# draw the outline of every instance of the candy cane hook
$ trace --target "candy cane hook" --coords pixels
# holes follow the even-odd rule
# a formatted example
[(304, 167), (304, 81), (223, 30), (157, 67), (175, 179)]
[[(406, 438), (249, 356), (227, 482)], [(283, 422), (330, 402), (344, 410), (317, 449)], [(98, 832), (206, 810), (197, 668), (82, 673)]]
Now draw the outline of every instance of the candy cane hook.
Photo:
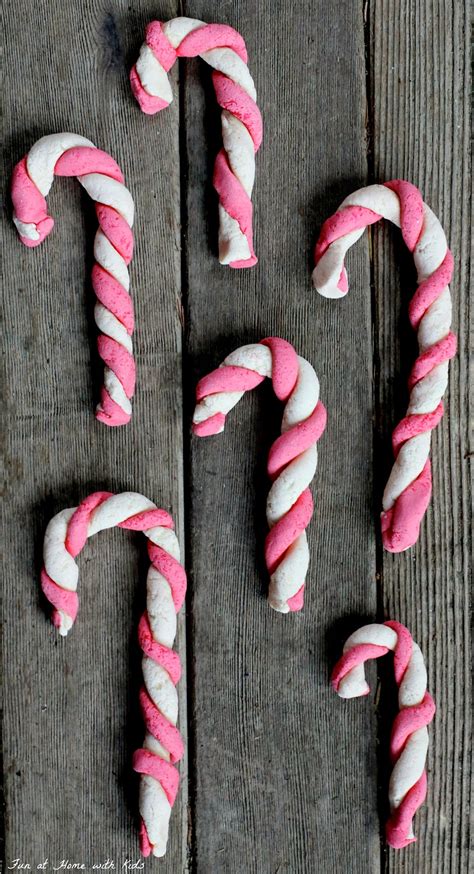
[(222, 108), (222, 129), (223, 147), (216, 157), (213, 182), (219, 198), (219, 262), (235, 268), (252, 267), (257, 261), (253, 247), (252, 214), (251, 198), (255, 174), (255, 154), (260, 146), (262, 138), (262, 120), (256, 101), (255, 85), (247, 67), (247, 52), (244, 40), (238, 32), (226, 25), (212, 24), (186, 17), (179, 17), (166, 22), (152, 21), (146, 28), (146, 40), (140, 51), (139, 59), (131, 71), (130, 78), (132, 90), (143, 112), (154, 114), (169, 105), (173, 98), (167, 74), (177, 58), (201, 56), (213, 69), (212, 77), (218, 105)]
[(424, 202), (418, 189), (409, 182), (395, 180), (381, 185), (373, 185), (357, 191), (345, 199), (336, 213), (324, 223), (315, 250), (314, 285), (321, 295), (331, 298), (344, 297), (349, 287), (344, 263), (345, 254), (363, 233), (366, 227), (384, 217), (401, 228), (403, 239), (413, 256), (418, 276), (418, 287), (409, 307), (410, 321), (418, 336), (419, 354), (409, 377), (410, 400), (407, 414), (394, 430), (392, 439), (395, 461), (383, 495), (382, 532), (384, 548), (392, 552), (401, 552), (412, 546), (418, 539), (421, 521), (426, 511), (431, 495), (431, 466), (429, 458), (431, 434), (443, 415), (442, 398), (447, 387), (448, 362), (456, 353), (456, 336), (450, 331), (452, 306), (449, 284), (453, 270), (453, 258), (447, 246), (445, 235), (438, 219)]
[(131, 337), (134, 327), (133, 303), (129, 294), (129, 277), (128, 268), (133, 252), (133, 238), (134, 202), (124, 183), (122, 172), (111, 156), (97, 148), (90, 140), (72, 133), (60, 133), (43, 137), (35, 143), (25, 158), (18, 163), (13, 171), (11, 193), (13, 204), (13, 220), (23, 243), (30, 248), (40, 244), (52, 230), (54, 222), (47, 212), (46, 197), (56, 176), (75, 176), (96, 203), (96, 212), (99, 224), (94, 243), (95, 263), (92, 270), (92, 285), (97, 298), (94, 314), (99, 333), (98, 340), (98, 351), (105, 364), (101, 401), (96, 410), (96, 419), (110, 426), (125, 425), (131, 418), (131, 400), (135, 387), (135, 366)]
[(435, 715), (435, 704), (427, 689), (427, 674), (422, 654), (407, 628), (397, 622), (389, 621), (382, 624), (373, 624), (362, 627), (349, 637), (343, 647), (343, 654), (332, 672), (332, 686), (341, 698), (351, 698), (367, 695), (370, 690), (364, 676), (364, 663), (369, 659), (379, 658), (390, 651), (394, 651), (394, 672), (397, 685), (399, 710), (392, 727), (390, 751), (393, 768), (389, 784), (389, 798), (391, 814), (386, 826), (386, 837), (390, 846), (400, 849), (415, 841), (412, 822), (414, 815), (425, 799), (427, 788), (425, 765), (428, 745), (428, 726)]
[(319, 399), (319, 381), (312, 366), (287, 342), (279, 338), (267, 338), (259, 343), (241, 347), (226, 357), (221, 366), (199, 381), (196, 391), (197, 404), (193, 418), (193, 431), (198, 436), (208, 436), (223, 432), (227, 413), (235, 406), (246, 391), (257, 386), (267, 377), (272, 379), (273, 389), (278, 399), (286, 402), (281, 429), (282, 433), (270, 449), (267, 468), (272, 484), (267, 500), (267, 521), (270, 529), (265, 543), (265, 561), (270, 574), (269, 605), (281, 613), (302, 610), (305, 578), (309, 562), (309, 552), (305, 530), (312, 516), (313, 501), (309, 486), (315, 474), (318, 456), (316, 444), (325, 429), (327, 412)]
[(84, 500), (78, 507), (61, 511), (49, 523), (44, 538), (44, 565), (41, 575), (41, 584), (44, 594), (53, 607), (52, 622), (64, 637), (72, 627), (78, 613), (78, 569), (75, 559), (91, 536), (101, 530), (116, 526), (144, 533), (148, 540), (148, 551), (151, 563), (147, 578), (147, 606), (139, 624), (138, 635), (143, 654), (142, 664), (144, 684), (140, 692), (140, 704), (147, 731), (142, 749), (136, 750), (133, 760), (134, 770), (141, 774), (139, 807), (141, 815), (140, 846), (142, 854), (160, 856), (165, 854), (171, 810), (178, 790), (179, 774), (174, 765), (183, 756), (183, 742), (177, 727), (178, 700), (175, 687), (181, 676), (181, 665), (178, 653), (172, 650), (176, 632), (176, 616), (184, 601), (186, 589), (186, 574), (180, 562), (180, 552), (171, 517), (142, 495), (130, 492), (115, 495), (109, 492), (95, 492)]

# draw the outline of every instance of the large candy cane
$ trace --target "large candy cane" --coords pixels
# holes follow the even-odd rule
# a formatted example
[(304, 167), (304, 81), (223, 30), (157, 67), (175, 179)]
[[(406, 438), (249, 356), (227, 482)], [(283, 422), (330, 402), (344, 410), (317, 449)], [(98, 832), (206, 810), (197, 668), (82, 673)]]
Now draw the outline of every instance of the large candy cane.
[(435, 705), (431, 696), (427, 691), (427, 674), (422, 654), (407, 628), (397, 622), (391, 621), (382, 624), (367, 625), (354, 632), (344, 644), (342, 658), (337, 662), (332, 675), (332, 685), (341, 698), (351, 698), (367, 695), (370, 690), (364, 676), (364, 664), (368, 659), (379, 658), (390, 651), (394, 651), (394, 672), (397, 685), (399, 710), (392, 727), (390, 751), (393, 766), (389, 786), (389, 798), (391, 814), (386, 826), (386, 834), (389, 845), (398, 849), (406, 846), (415, 840), (412, 822), (414, 815), (425, 799), (427, 788), (425, 765), (428, 745), (428, 725), (434, 717)]
[(349, 288), (344, 262), (346, 252), (363, 233), (365, 228), (384, 217), (401, 228), (403, 239), (413, 256), (418, 276), (418, 288), (409, 306), (409, 315), (412, 326), (418, 333), (419, 354), (409, 377), (410, 400), (406, 417), (395, 428), (392, 439), (395, 461), (383, 495), (382, 530), (384, 548), (392, 552), (400, 552), (412, 546), (418, 539), (421, 521), (428, 506), (431, 494), (431, 466), (429, 458), (431, 434), (443, 415), (442, 398), (447, 386), (448, 362), (456, 352), (456, 336), (450, 331), (452, 306), (449, 286), (453, 270), (453, 258), (447, 246), (444, 232), (437, 218), (424, 202), (418, 189), (409, 182), (397, 180), (380, 185), (373, 185), (357, 191), (345, 199), (335, 214), (324, 223), (315, 250), (314, 285), (321, 295), (331, 298), (343, 297)]
[(144, 685), (140, 692), (140, 703), (147, 732), (142, 748), (134, 753), (133, 768), (141, 774), (139, 803), (141, 816), (140, 847), (143, 855), (163, 856), (166, 850), (170, 815), (179, 784), (179, 774), (174, 765), (183, 756), (183, 741), (177, 728), (178, 700), (175, 687), (181, 676), (180, 657), (172, 648), (176, 632), (176, 616), (184, 601), (186, 589), (186, 574), (180, 562), (179, 544), (173, 530), (173, 522), (168, 513), (140, 494), (97, 492), (84, 499), (78, 507), (61, 511), (49, 522), (44, 539), (44, 565), (41, 575), (43, 593), (53, 606), (52, 620), (61, 635), (67, 635), (75, 620), (78, 610), (78, 569), (75, 559), (89, 538), (101, 530), (115, 526), (143, 532), (148, 539), (148, 550), (151, 563), (147, 578), (147, 606), (139, 624), (138, 635), (143, 654), (142, 662)]
[(105, 364), (101, 401), (97, 408), (96, 417), (105, 424), (115, 426), (127, 423), (131, 416), (131, 400), (135, 387), (135, 363), (133, 358), (131, 337), (134, 327), (133, 305), (129, 292), (129, 279), (128, 266), (133, 254), (133, 238), (134, 202), (124, 183), (122, 172), (111, 156), (95, 147), (90, 140), (72, 133), (60, 133), (43, 137), (35, 143), (27, 155), (15, 167), (12, 179), (13, 220), (23, 243), (29, 247), (38, 246), (53, 229), (54, 222), (47, 212), (46, 196), (49, 192), (55, 176), (75, 176), (96, 203), (96, 212), (99, 224), (94, 243), (95, 263), (92, 270), (92, 285), (97, 298), (94, 315), (100, 333), (98, 337), (98, 351)]
[(142, 110), (148, 114), (153, 114), (169, 105), (173, 98), (167, 74), (177, 58), (201, 56), (214, 70), (212, 77), (218, 103), (222, 110), (222, 126), (223, 148), (216, 157), (213, 183), (219, 198), (219, 263), (236, 268), (253, 266), (257, 261), (253, 247), (251, 196), (255, 178), (255, 154), (262, 141), (262, 120), (256, 101), (255, 85), (247, 67), (247, 50), (242, 36), (229, 26), (218, 24), (207, 24), (202, 21), (180, 16), (165, 23), (153, 20), (146, 29), (146, 40), (141, 49), (139, 58), (130, 75), (132, 90)]
[(269, 605), (281, 613), (302, 610), (305, 578), (309, 562), (309, 552), (305, 530), (313, 513), (313, 499), (308, 487), (315, 474), (318, 456), (316, 444), (324, 430), (326, 422), (326, 409), (319, 400), (319, 381), (312, 366), (304, 358), (300, 357), (289, 343), (279, 338), (267, 338), (259, 343), (241, 347), (226, 357), (221, 366), (199, 381), (196, 391), (197, 404), (193, 418), (193, 432), (199, 436), (209, 436), (223, 431), (227, 413), (236, 405), (246, 390), (256, 387), (267, 377), (272, 379), (273, 388), (278, 399), (286, 402), (281, 429), (282, 433), (270, 449), (267, 470), (273, 482), (268, 496), (266, 512), (270, 530), (266, 538), (265, 557), (270, 576)]

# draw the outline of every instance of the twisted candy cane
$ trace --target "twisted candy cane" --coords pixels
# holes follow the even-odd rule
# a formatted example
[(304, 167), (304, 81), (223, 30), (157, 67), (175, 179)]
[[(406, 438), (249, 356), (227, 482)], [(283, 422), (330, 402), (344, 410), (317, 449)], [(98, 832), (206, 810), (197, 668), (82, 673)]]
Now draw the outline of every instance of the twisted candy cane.
[(390, 745), (390, 752), (393, 765), (389, 786), (389, 798), (391, 814), (386, 826), (387, 843), (397, 849), (402, 848), (416, 840), (413, 833), (412, 822), (414, 815), (425, 799), (427, 788), (427, 778), (425, 766), (428, 744), (428, 725), (434, 717), (435, 704), (427, 689), (427, 674), (422, 654), (407, 628), (395, 621), (389, 621), (382, 624), (367, 625), (354, 632), (347, 640), (343, 648), (343, 654), (332, 672), (332, 685), (341, 698), (351, 698), (367, 695), (370, 690), (364, 675), (364, 663), (369, 659), (381, 657), (390, 651), (394, 651), (394, 667), (395, 679), (399, 689), (398, 697), (399, 711), (393, 724)]
[(216, 157), (213, 182), (219, 198), (219, 259), (221, 264), (227, 264), (234, 268), (251, 267), (257, 262), (253, 247), (251, 196), (255, 178), (255, 154), (260, 146), (262, 138), (262, 120), (256, 101), (255, 85), (247, 67), (247, 52), (244, 40), (238, 32), (226, 25), (210, 24), (183, 16), (164, 23), (153, 21), (146, 28), (146, 40), (142, 47), (136, 65), (131, 69), (130, 79), (133, 92), (143, 112), (152, 115), (172, 103), (172, 92), (167, 74), (178, 57), (202, 57), (214, 70), (212, 76), (218, 104), (222, 109), (222, 127), (223, 147)]
[(54, 222), (47, 212), (46, 196), (49, 192), (55, 176), (75, 176), (96, 203), (96, 212), (99, 224), (94, 243), (95, 263), (92, 270), (92, 285), (97, 298), (94, 315), (100, 333), (98, 337), (98, 351), (105, 364), (101, 401), (96, 410), (96, 416), (99, 421), (112, 426), (126, 424), (131, 418), (131, 400), (135, 387), (135, 363), (133, 358), (131, 337), (134, 327), (133, 305), (129, 293), (128, 265), (133, 255), (133, 236), (134, 204), (130, 193), (124, 185), (122, 172), (111, 156), (95, 147), (90, 140), (72, 133), (61, 133), (43, 137), (35, 143), (27, 155), (15, 167), (12, 179), (13, 220), (23, 243), (30, 248), (40, 244), (52, 230)]
[(326, 409), (319, 400), (319, 381), (312, 366), (304, 358), (300, 357), (289, 343), (279, 338), (267, 338), (259, 343), (241, 347), (226, 357), (221, 366), (199, 381), (196, 391), (197, 404), (193, 418), (193, 432), (200, 437), (223, 432), (226, 415), (238, 402), (246, 390), (256, 387), (267, 377), (272, 379), (273, 388), (278, 399), (286, 402), (281, 427), (282, 434), (270, 448), (267, 468), (272, 484), (267, 500), (266, 514), (270, 530), (266, 538), (265, 559), (270, 576), (269, 605), (281, 613), (302, 610), (305, 578), (309, 562), (309, 552), (305, 530), (312, 516), (314, 500), (308, 487), (314, 476), (317, 465), (317, 443), (326, 426)]
[(78, 568), (75, 559), (89, 538), (100, 530), (116, 526), (143, 532), (148, 539), (148, 550), (151, 563), (147, 578), (147, 606), (138, 628), (139, 642), (144, 654), (142, 663), (144, 684), (140, 692), (140, 703), (147, 732), (142, 749), (136, 750), (133, 760), (133, 768), (141, 774), (139, 803), (141, 816), (140, 844), (142, 855), (163, 856), (166, 850), (170, 813), (178, 790), (179, 776), (174, 764), (183, 756), (183, 741), (176, 726), (178, 701), (175, 687), (181, 676), (180, 656), (171, 649), (176, 635), (176, 616), (184, 601), (186, 589), (186, 574), (180, 563), (179, 545), (173, 530), (173, 522), (168, 513), (140, 494), (132, 493), (113, 494), (109, 492), (95, 492), (84, 500), (78, 507), (61, 511), (49, 522), (44, 539), (44, 565), (41, 575), (41, 586), (46, 597), (53, 606), (52, 621), (64, 637), (72, 627), (78, 613), (78, 598), (77, 594)]
[(345, 199), (336, 213), (324, 223), (315, 250), (316, 265), (313, 274), (313, 284), (324, 297), (337, 298), (344, 296), (349, 287), (344, 262), (345, 253), (362, 234), (365, 228), (384, 217), (401, 228), (403, 239), (413, 256), (418, 276), (418, 287), (409, 307), (410, 324), (418, 332), (419, 354), (409, 377), (410, 400), (406, 417), (395, 428), (392, 439), (395, 461), (383, 495), (382, 530), (384, 548), (392, 552), (404, 551), (417, 541), (422, 520), (431, 496), (431, 466), (429, 458), (431, 434), (443, 415), (442, 397), (447, 387), (448, 363), (456, 352), (456, 337), (450, 330), (452, 305), (449, 286), (453, 270), (453, 259), (440, 223), (431, 210), (423, 201), (419, 190), (409, 182), (395, 180), (381, 185), (372, 185), (356, 192)]

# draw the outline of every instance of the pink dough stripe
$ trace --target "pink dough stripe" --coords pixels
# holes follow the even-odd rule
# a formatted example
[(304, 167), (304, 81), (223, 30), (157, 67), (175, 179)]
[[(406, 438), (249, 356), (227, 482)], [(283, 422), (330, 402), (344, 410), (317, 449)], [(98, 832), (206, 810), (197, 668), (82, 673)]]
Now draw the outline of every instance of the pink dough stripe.
[(298, 357), (294, 348), (290, 343), (278, 337), (268, 337), (260, 342), (271, 350), (273, 362), (272, 369), (272, 384), (275, 395), (281, 401), (287, 401), (294, 389), (296, 385), (298, 374)]
[(412, 327), (416, 330), (419, 326), (420, 321), (427, 310), (439, 296), (442, 291), (450, 284), (452, 278), (454, 267), (454, 260), (452, 254), (448, 248), (444, 259), (440, 266), (425, 280), (419, 285), (409, 305), (409, 317)]
[(65, 177), (75, 177), (95, 173), (100, 173), (108, 176), (123, 184), (124, 178), (121, 169), (112, 157), (105, 152), (94, 147), (81, 146), (68, 149), (58, 160), (55, 165), (54, 170), (55, 175)]
[(130, 83), (132, 91), (143, 113), (149, 115), (153, 115), (165, 108), (169, 105), (168, 102), (156, 96), (150, 95), (143, 87), (134, 64), (130, 72)]
[(111, 369), (121, 383), (127, 397), (132, 398), (135, 388), (135, 363), (132, 355), (114, 339), (101, 334), (97, 339), (97, 345), (100, 356), (108, 367)]
[(223, 24), (207, 24), (191, 32), (182, 40), (176, 51), (178, 57), (185, 58), (191, 58), (202, 54), (215, 48), (230, 48), (238, 55), (246, 65), (248, 61), (248, 57), (245, 43), (241, 35), (230, 26)]
[(171, 806), (173, 806), (179, 785), (179, 775), (177, 769), (171, 764), (160, 758), (150, 751), (142, 748), (135, 751), (133, 758), (133, 768), (136, 772), (154, 777), (159, 782), (163, 789)]
[(12, 174), (11, 192), (11, 196), (14, 212), (21, 221), (27, 223), (37, 223), (43, 219), (47, 218), (47, 204), (45, 199), (39, 190), (31, 180), (28, 174), (26, 162), (28, 158), (24, 157), (15, 167)]
[(65, 544), (67, 550), (73, 557), (77, 557), (87, 541), (91, 516), (95, 509), (102, 504), (109, 498), (113, 496), (113, 493), (105, 491), (98, 491), (93, 493), (81, 502), (69, 520)]
[(308, 526), (313, 512), (313, 498), (309, 489), (305, 489), (292, 507), (270, 530), (267, 535), (265, 545), (265, 561), (270, 574), (274, 572), (287, 550), (291, 545)]
[(413, 732), (430, 724), (433, 719), (436, 709), (434, 701), (430, 694), (426, 691), (423, 701), (419, 704), (404, 708), (399, 712), (395, 718), (392, 730), (390, 744), (390, 752), (393, 763), (398, 759), (403, 749), (408, 738)]
[(79, 605), (78, 597), (76, 592), (67, 590), (61, 587), (54, 582), (43, 567), (41, 571), (41, 587), (44, 594), (47, 599), (53, 606), (57, 610), (61, 610), (70, 617), (73, 623), (77, 616)]
[(169, 72), (177, 57), (177, 53), (164, 34), (161, 21), (152, 21), (147, 25), (145, 33), (145, 39), (147, 44), (166, 72)]
[(408, 383), (410, 392), (414, 386), (438, 365), (453, 358), (456, 353), (457, 345), (457, 340), (456, 335), (450, 332), (447, 336), (434, 345), (429, 347), (424, 353), (417, 358), (410, 374)]
[(252, 230), (252, 220), (253, 210), (252, 203), (239, 181), (232, 171), (225, 151), (221, 149), (216, 157), (213, 179), (213, 184), (219, 196), (220, 202), (225, 210), (238, 224), (240, 229), (247, 239), (251, 255), (253, 255)]
[(381, 215), (365, 207), (351, 205), (343, 208), (335, 213), (324, 222), (314, 251), (314, 258), (317, 263), (332, 243), (352, 232), (356, 230), (364, 229), (368, 226), (375, 223), (383, 217)]
[(184, 601), (186, 592), (186, 575), (183, 566), (167, 552), (165, 550), (149, 541), (148, 544), (148, 551), (150, 559), (155, 568), (159, 571), (169, 584), (176, 612), (179, 612)]
[(120, 255), (128, 266), (133, 256), (134, 241), (133, 233), (130, 227), (122, 216), (112, 207), (104, 204), (96, 203), (95, 208), (99, 224), (103, 232)]
[(130, 421), (131, 416), (124, 411), (119, 405), (115, 403), (108, 393), (105, 387), (102, 386), (100, 394), (101, 401), (96, 411), (96, 416), (97, 420), (109, 426), (118, 426), (126, 424)]
[(433, 412), (422, 414), (411, 414), (403, 418), (394, 429), (392, 436), (392, 448), (396, 458), (402, 445), (410, 439), (421, 434), (434, 429), (442, 418), (444, 411), (442, 401)]
[(273, 444), (269, 453), (267, 471), (270, 478), (275, 479), (288, 464), (317, 441), (325, 430), (327, 417), (324, 405), (319, 401), (314, 411), (306, 420), (294, 426), (287, 432), (281, 435)]
[(176, 763), (181, 759), (184, 753), (184, 748), (182, 738), (176, 726), (172, 725), (158, 709), (144, 687), (142, 687), (139, 694), (140, 705), (144, 721), (148, 732), (154, 736), (169, 753), (171, 763)]
[(401, 683), (411, 658), (413, 650), (413, 640), (411, 635), (407, 628), (400, 623), (395, 621), (387, 621), (383, 624), (394, 630), (397, 635), (397, 642), (394, 653), (393, 665), (395, 678), (397, 685)]
[(404, 551), (412, 546), (417, 542), (420, 531), (420, 525), (429, 504), (432, 488), (431, 465), (428, 459), (421, 473), (401, 494), (391, 509), (381, 513), (382, 542), (385, 550), (394, 553)]
[(145, 655), (162, 666), (168, 673), (174, 685), (177, 685), (181, 677), (182, 670), (180, 658), (177, 652), (156, 641), (152, 634), (147, 613), (144, 613), (140, 620), (138, 628), (138, 636), (139, 644)]
[(224, 429), (226, 417), (223, 413), (217, 413), (204, 421), (199, 423), (193, 423), (192, 430), (195, 435), (200, 437), (211, 436), (221, 432)]
[(414, 842), (417, 838), (407, 837), (410, 832), (413, 818), (416, 812), (425, 800), (427, 792), (427, 780), (426, 771), (423, 771), (422, 775), (415, 785), (408, 791), (401, 804), (392, 814), (386, 825), (386, 833), (387, 843), (395, 849), (401, 849)]
[(112, 275), (102, 268), (99, 264), (95, 263), (92, 268), (91, 279), (94, 292), (99, 301), (123, 324), (130, 336), (133, 332), (134, 328), (134, 311), (132, 299), (125, 289)]
[(260, 148), (263, 135), (263, 125), (261, 113), (255, 102), (240, 86), (218, 71), (213, 71), (212, 78), (218, 105), (232, 114), (247, 128), (253, 141), (255, 152)]
[(145, 531), (156, 526), (163, 527), (170, 529), (174, 529), (174, 524), (172, 518), (168, 512), (162, 509), (154, 508), (156, 509), (145, 510), (130, 517), (122, 522), (118, 523), (118, 527), (130, 530), (141, 531)]
[(210, 395), (222, 392), (241, 391), (243, 392), (254, 388), (259, 385), (263, 381), (265, 377), (252, 370), (243, 367), (231, 365), (216, 369), (202, 378), (198, 383), (196, 390), (196, 397), (198, 401)]
[(345, 676), (355, 667), (366, 662), (368, 659), (376, 659), (381, 657), (389, 652), (389, 648), (373, 644), (360, 644), (353, 647), (341, 656), (336, 665), (332, 673), (331, 680), (332, 685), (337, 693), (340, 683)]
[(295, 595), (288, 599), (288, 605), (290, 612), (298, 612), (302, 610), (304, 605), (304, 583)]
[(402, 236), (405, 243), (410, 252), (413, 252), (422, 230), (424, 218), (424, 205), (420, 192), (416, 186), (409, 182), (404, 180), (393, 180), (386, 183), (384, 183), (385, 187), (395, 192), (400, 200), (400, 215)]
[(141, 820), (139, 835), (139, 839), (140, 851), (141, 855), (147, 858), (151, 854), (152, 850), (152, 846), (150, 842), (146, 826), (143, 820)]

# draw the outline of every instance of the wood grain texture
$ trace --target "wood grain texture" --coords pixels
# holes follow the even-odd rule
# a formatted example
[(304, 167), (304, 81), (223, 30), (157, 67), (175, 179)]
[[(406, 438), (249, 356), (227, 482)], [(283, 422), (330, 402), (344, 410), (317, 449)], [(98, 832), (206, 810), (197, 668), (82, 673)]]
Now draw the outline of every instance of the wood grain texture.
[[(144, 737), (137, 696), (141, 680), (140, 655), (136, 637), (137, 622), (145, 603), (146, 539), (117, 530), (105, 532), (88, 543), (79, 561), (81, 606), (77, 624), (67, 640), (59, 639), (49, 622), (47, 606), (39, 594), (42, 541), (47, 521), (63, 507), (74, 506), (94, 489), (138, 490), (172, 512), (182, 540), (182, 448), (178, 106), (170, 107), (171, 124), (158, 132), (140, 112), (130, 94), (127, 75), (130, 55), (136, 55), (155, 5), (148, 1), (136, 4), (89, 2), (31, 4), (22, 0), (6, 6), (8, 90), (6, 110), (5, 191), (13, 166), (41, 135), (68, 129), (86, 135), (118, 160), (136, 202), (136, 252), (129, 271), (138, 326), (134, 338), (139, 377), (131, 424), (125, 428), (109, 429), (95, 421), (93, 411), (103, 373), (95, 351), (94, 298), (89, 279), (96, 222), (93, 207), (75, 180), (56, 180), (48, 200), (56, 225), (53, 235), (34, 252), (20, 245), (8, 208), (4, 225), (7, 335), (6, 358), (8, 427), (7, 462), (8, 483), (6, 515), (7, 571), (4, 611), (5, 719), (6, 860), (20, 858), (34, 867), (48, 857), (51, 865), (65, 860), (93, 865), (112, 857), (120, 869), (124, 859), (139, 859), (137, 824), (138, 781), (131, 768), (131, 755)], [(173, 815), (168, 856), (155, 870), (170, 872), (183, 871), (186, 863), (187, 810), (186, 761), (181, 767), (184, 779)], [(186, 679), (180, 685), (180, 726), (186, 738)], [(185, 659), (184, 619), (180, 619), (179, 648)], [(170, 18), (177, 10), (171, 2), (162, 7)]]
[[(348, 625), (376, 612), (375, 559), (371, 488), (371, 370), (370, 301), (348, 299), (343, 313), (314, 294), (310, 279), (311, 254), (317, 229), (346, 193), (366, 181), (365, 94), (362, 15), (354, 20), (352, 3), (342, 2), (335, 8), (313, 0), (298, 5), (297, 24), (286, 2), (229, 3), (216, 14), (215, 3), (186, 4), (186, 13), (207, 20), (224, 20), (244, 34), (264, 120), (264, 142), (258, 154), (254, 197), (257, 267), (243, 272), (220, 267), (216, 259), (217, 203), (211, 189), (212, 167), (219, 140), (220, 125), (208, 71), (197, 62), (187, 63), (185, 75), (185, 117), (187, 152), (187, 350), (191, 386), (236, 347), (274, 333), (290, 340), (314, 365), (321, 381), (321, 397), (328, 409), (328, 428), (319, 445), (319, 465), (314, 485), (316, 509), (309, 531), (311, 559), (303, 614), (279, 616), (267, 606), (263, 545), (265, 533), (266, 454), (280, 426), (281, 410), (268, 385), (240, 401), (221, 436), (191, 441), (188, 567), (192, 583), (193, 724), (195, 768), (193, 823), (195, 870), (260, 874), (325, 871), (332, 870), (379, 871), (375, 759), (375, 724), (373, 708), (359, 702), (345, 707), (328, 686), (329, 671)], [(359, 248), (352, 267), (361, 286), (369, 285), (368, 247)], [(350, 737), (354, 766), (341, 753)], [(357, 779), (355, 762), (363, 769), (365, 779)], [(347, 403), (347, 373), (350, 377), (350, 410)]]
[[(80, 559), (80, 611), (77, 626), (66, 641), (57, 639), (39, 591), (42, 539), (49, 518), (97, 488), (139, 490), (172, 512), (186, 551), (190, 585), (186, 624), (180, 620), (178, 643), (188, 668), (179, 687), (181, 731), (189, 743), (165, 861), (147, 861), (146, 870), (224, 874), (446, 874), (468, 871), (472, 680), (468, 673), (470, 536), (468, 351), (469, 303), (468, 3), (425, 0), (324, 4), (322, 0), (188, 3), (115, 0), (18, 1), (6, 6), (4, 193), (13, 166), (41, 135), (67, 129), (86, 135), (118, 160), (136, 202), (136, 253), (129, 271), (138, 324), (134, 339), (138, 378), (131, 425), (109, 431), (93, 418), (103, 367), (96, 354), (90, 274), (95, 218), (93, 208), (74, 180), (57, 180), (48, 199), (57, 224), (51, 237), (34, 252), (22, 248), (5, 207), (6, 457), (4, 634), (4, 766), (7, 860), (93, 862), (137, 860), (137, 781), (131, 770), (131, 753), (144, 737), (137, 701), (141, 669), (135, 629), (145, 598), (146, 553), (143, 537), (114, 529), (91, 540)], [(413, 180), (441, 219), (455, 256), (456, 272), (452, 288), (460, 353), (451, 365), (446, 414), (433, 439), (433, 497), (419, 544), (404, 556), (383, 555), (378, 522), (381, 494), (391, 463), (390, 432), (406, 408), (406, 378), (417, 347), (406, 317), (415, 274), (394, 229), (377, 228), (351, 251), (348, 261), (352, 292), (343, 302), (320, 299), (311, 288), (312, 248), (322, 222), (357, 187), (398, 175)], [(268, 384), (241, 400), (221, 436), (200, 440), (189, 436), (195, 383), (236, 347), (271, 334), (283, 335), (316, 367), (329, 417), (314, 485), (316, 511), (308, 531), (311, 559), (303, 614), (280, 616), (267, 607), (264, 554), (267, 452), (280, 427), (281, 410)], [(176, 101), (155, 119), (142, 116), (131, 95), (127, 78), (149, 20), (180, 14), (231, 24), (244, 36), (264, 118), (264, 142), (256, 158), (255, 245), (259, 265), (236, 272), (217, 263), (217, 202), (210, 180), (221, 127), (208, 68), (200, 61), (185, 61), (171, 73)], [(429, 686), (440, 709), (431, 733), (428, 803), (416, 817), (417, 843), (402, 853), (387, 852), (381, 840), (386, 809), (387, 739), (391, 688), (361, 701), (343, 702), (328, 687), (329, 672), (349, 631), (378, 615), (406, 621), (428, 658)], [(379, 666), (382, 683), (390, 670)]]
[[(451, 363), (444, 418), (432, 436), (433, 495), (417, 545), (405, 554), (394, 556), (383, 553), (380, 594), (384, 613), (407, 624), (426, 656), (430, 688), (439, 709), (432, 728), (428, 762), (429, 800), (416, 817), (417, 843), (401, 854), (391, 851), (385, 859), (385, 871), (424, 874), (456, 874), (470, 869), (470, 826), (472, 681), (469, 615), (472, 582), (470, 577), (472, 517), (469, 478), (472, 449), (469, 445), (470, 402), (468, 372), (470, 313), (470, 273), (469, 250), (471, 238), (469, 131), (468, 4), (424, 1), (401, 4), (390, 2), (371, 3), (370, 42), (374, 180), (407, 178), (417, 185), (443, 225), (456, 262), (452, 286), (454, 330), (458, 333), (458, 355)], [(377, 443), (378, 505), (391, 463), (390, 432), (407, 407), (407, 376), (416, 354), (416, 342), (408, 322), (407, 305), (416, 284), (411, 258), (393, 229), (377, 226), (373, 235), (373, 271), (376, 311), (376, 360), (379, 367), (377, 405), (379, 432)]]

